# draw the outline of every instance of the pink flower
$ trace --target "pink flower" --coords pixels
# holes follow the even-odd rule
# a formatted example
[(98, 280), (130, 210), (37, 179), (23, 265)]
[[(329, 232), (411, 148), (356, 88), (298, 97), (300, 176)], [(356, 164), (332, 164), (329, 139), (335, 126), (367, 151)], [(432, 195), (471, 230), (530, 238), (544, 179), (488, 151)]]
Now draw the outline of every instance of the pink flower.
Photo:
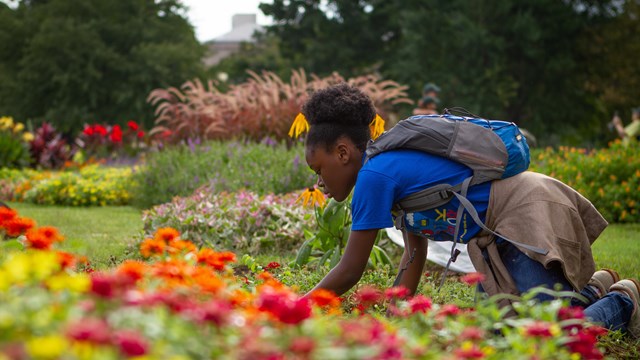
[(149, 346), (147, 340), (145, 339), (137, 332), (129, 330), (122, 330), (114, 335), (113, 341), (115, 345), (119, 347), (120, 351), (125, 355), (129, 357), (145, 355), (148, 351)]
[(109, 342), (111, 335), (109, 325), (104, 320), (92, 318), (85, 318), (69, 325), (66, 334), (68, 338), (78, 341), (85, 341), (97, 344), (105, 344)]
[(385, 293), (384, 291), (385, 296), (388, 300), (397, 299), (403, 299), (410, 295), (410, 290), (403, 286), (396, 286), (398, 287), (393, 287), (385, 290)]
[(481, 282), (485, 280), (485, 275), (481, 273), (477, 272), (473, 272), (475, 273), (469, 273), (461, 277), (460, 280), (465, 283), (469, 285), (474, 285)]
[(355, 294), (355, 298), (356, 302), (363, 306), (365, 309), (370, 306), (382, 300), (383, 296), (380, 290), (370, 286), (364, 286), (358, 290)]
[(420, 312), (425, 313), (432, 308), (432, 303), (431, 299), (424, 296), (424, 295), (420, 294), (410, 299), (408, 303), (413, 314)]
[(453, 304), (446, 304), (441, 307), (441, 308), (438, 314), (440, 316), (454, 316), (459, 315), (461, 311), (459, 307)]
[(485, 334), (483, 329), (472, 326), (466, 328), (461, 332), (460, 337), (461, 340), (481, 340), (483, 339)]
[(302, 336), (294, 338), (289, 347), (290, 351), (297, 354), (304, 355), (304, 357), (308, 357), (310, 353), (314, 350), (316, 346), (315, 341), (311, 338)]
[(91, 291), (93, 294), (103, 298), (111, 298), (121, 293), (133, 284), (133, 280), (128, 276), (121, 274), (115, 274), (99, 272), (93, 272), (91, 275)]

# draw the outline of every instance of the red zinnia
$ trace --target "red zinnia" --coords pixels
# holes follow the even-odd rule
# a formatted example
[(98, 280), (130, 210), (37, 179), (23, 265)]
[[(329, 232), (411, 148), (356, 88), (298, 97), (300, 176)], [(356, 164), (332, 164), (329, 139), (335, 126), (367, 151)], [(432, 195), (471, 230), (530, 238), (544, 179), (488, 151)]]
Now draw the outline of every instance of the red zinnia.
[(17, 217), (17, 213), (15, 210), (8, 208), (4, 207), (0, 207), (0, 226), (3, 226), (3, 223), (7, 221), (11, 220)]
[(145, 132), (141, 130), (137, 132), (137, 138), (140, 139), (144, 138), (145, 134)]
[(469, 273), (461, 277), (460, 280), (465, 283), (469, 285), (474, 285), (481, 282), (485, 280), (485, 275), (481, 273), (477, 272), (473, 272), (475, 273)]
[(384, 295), (385, 293), (385, 297), (389, 300), (396, 299), (403, 299), (410, 295), (410, 290), (403, 286), (397, 286), (385, 290)]
[(35, 221), (28, 218), (16, 217), (5, 222), (1, 225), (5, 228), (6, 235), (12, 237), (16, 237), (23, 234), (28, 230), (35, 226)]
[(127, 123), (127, 126), (133, 131), (137, 131), (139, 128), (138, 124), (135, 122), (131, 120), (130, 119)]
[(111, 132), (110, 137), (111, 141), (115, 143), (118, 143), (122, 141), (122, 131), (119, 125), (114, 125)]
[(423, 295), (420, 294), (410, 299), (408, 303), (411, 309), (411, 312), (414, 313), (420, 312), (425, 313), (432, 308), (432, 303), (431, 299), (428, 298)]
[(148, 351), (149, 345), (146, 339), (145, 339), (137, 332), (129, 330), (123, 330), (114, 335), (114, 343), (119, 347), (121, 352), (125, 355), (131, 357), (136, 356), (140, 356), (145, 355)]

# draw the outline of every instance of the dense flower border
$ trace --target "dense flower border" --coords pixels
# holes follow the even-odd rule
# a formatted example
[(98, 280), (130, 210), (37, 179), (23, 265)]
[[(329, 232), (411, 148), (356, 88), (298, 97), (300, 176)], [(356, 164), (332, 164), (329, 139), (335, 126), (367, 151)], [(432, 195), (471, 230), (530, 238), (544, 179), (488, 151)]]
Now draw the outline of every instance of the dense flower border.
[[(21, 245), (26, 249), (3, 252), (0, 258), (0, 355), (12, 359), (114, 359), (118, 358), (173, 359), (199, 358), (226, 359), (401, 359), (414, 358), (485, 359), (523, 358), (552, 359), (602, 359), (596, 340), (606, 330), (585, 324), (581, 310), (567, 307), (562, 301), (553, 301), (543, 305), (527, 301), (527, 294), (516, 307), (517, 317), (505, 319), (494, 300), (481, 301), (475, 309), (464, 309), (448, 304), (435, 304), (422, 294), (408, 299), (406, 289), (396, 288), (383, 292), (371, 287), (363, 287), (349, 299), (341, 299), (327, 291), (316, 291), (305, 298), (280, 282), (277, 277), (278, 266), (274, 263), (266, 267), (270, 271), (236, 276), (231, 265), (235, 260), (235, 254), (205, 248), (199, 249), (173, 228), (162, 228), (141, 243), (140, 252), (147, 262), (128, 260), (111, 270), (97, 272), (73, 255), (55, 250), (55, 244), (64, 238), (53, 227), (37, 227), (33, 220), (22, 218), (13, 210), (0, 207), (0, 226), (5, 248)], [(389, 309), (386, 316), (371, 310), (374, 304), (384, 305)], [(477, 281), (478, 275), (464, 278), (469, 284)], [(345, 313), (347, 301), (354, 309)]]

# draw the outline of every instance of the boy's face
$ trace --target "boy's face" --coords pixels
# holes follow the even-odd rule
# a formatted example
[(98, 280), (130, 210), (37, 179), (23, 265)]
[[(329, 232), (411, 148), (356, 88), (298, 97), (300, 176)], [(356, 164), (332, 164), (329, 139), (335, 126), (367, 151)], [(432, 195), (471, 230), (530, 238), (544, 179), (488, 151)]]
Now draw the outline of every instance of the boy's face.
[(318, 176), (317, 184), (328, 196), (333, 198), (337, 201), (342, 201), (346, 199), (354, 187), (358, 172), (361, 166), (362, 157), (362, 153), (356, 149), (350, 141), (343, 141), (339, 140), (336, 145), (328, 151), (324, 145), (312, 146), (307, 146), (305, 154), (306, 160), (309, 166)]

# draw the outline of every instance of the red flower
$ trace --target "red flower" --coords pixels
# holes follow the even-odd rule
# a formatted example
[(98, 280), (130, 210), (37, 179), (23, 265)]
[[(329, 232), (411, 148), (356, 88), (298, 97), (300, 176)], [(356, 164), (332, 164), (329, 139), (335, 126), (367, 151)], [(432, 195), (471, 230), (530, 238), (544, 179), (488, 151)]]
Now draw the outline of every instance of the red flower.
[(265, 267), (270, 270), (272, 269), (276, 269), (280, 267), (282, 267), (280, 266), (282, 265), (277, 262), (271, 262)]
[(431, 299), (428, 298), (421, 294), (410, 299), (408, 303), (411, 309), (411, 313), (413, 314), (419, 312), (425, 313), (432, 308), (432, 303)]
[(585, 329), (574, 336), (572, 336), (566, 345), (572, 353), (576, 353), (580, 354), (582, 359), (593, 360), (598, 360), (603, 359), (603, 355), (597, 347), (597, 337), (606, 334), (607, 330), (598, 326), (592, 326)]
[(463, 346), (463, 348), (454, 350), (454, 353), (458, 359), (482, 359), (485, 355), (476, 344), (472, 344), (468, 346)]
[(40, 249), (50, 249), (52, 244), (55, 242), (63, 241), (64, 237), (60, 235), (57, 229), (53, 227), (49, 226), (45, 226), (40, 228), (28, 230), (26, 234), (27, 241), (27, 245), (31, 248)]
[(214, 324), (219, 327), (225, 325), (228, 321), (229, 315), (231, 314), (232, 306), (227, 302), (219, 300), (212, 300), (200, 306), (199, 310), (200, 316), (200, 321), (209, 322)]
[(118, 346), (123, 354), (130, 357), (136, 356), (140, 356), (145, 355), (148, 351), (149, 346), (146, 340), (137, 332), (129, 330), (123, 330), (114, 335), (114, 344)]
[(266, 288), (260, 295), (258, 302), (258, 310), (270, 313), (283, 323), (288, 324), (297, 324), (310, 317), (312, 308), (309, 299), (305, 298), (297, 298), (290, 295), (277, 292)]
[(94, 126), (94, 131), (97, 135), (98, 134), (103, 137), (107, 135), (108, 133), (107, 129), (104, 126), (97, 124), (95, 125)]
[(485, 275), (481, 273), (477, 272), (473, 272), (475, 273), (469, 273), (461, 277), (460, 280), (465, 283), (469, 285), (474, 285), (481, 282), (485, 280)]
[(136, 133), (138, 134), (136, 134), (138, 139), (140, 139), (144, 138), (145, 134), (145, 132), (141, 130)]
[(75, 255), (70, 253), (59, 251), (57, 252), (58, 258), (58, 260), (62, 269), (72, 268), (75, 265), (76, 261)]
[(83, 130), (83, 134), (90, 137), (94, 135), (95, 133), (94, 127), (89, 125), (85, 125), (85, 126)]
[(403, 286), (397, 286), (385, 290), (384, 294), (385, 294), (386, 299), (390, 300), (395, 299), (403, 299), (409, 296), (410, 294), (410, 290)]
[(18, 217), (13, 217), (15, 218), (5, 221), (2, 225), (5, 229), (7, 236), (12, 237), (16, 237), (24, 233), (35, 226), (35, 221), (31, 220), (33, 219)]
[(8, 208), (4, 207), (0, 207), (0, 227), (4, 225), (2, 224), (7, 221), (11, 220), (17, 217), (17, 213), (15, 210)]
[(112, 128), (110, 136), (110, 140), (114, 143), (120, 143), (122, 140), (122, 131), (120, 126), (118, 125), (114, 125)]
[(128, 276), (116, 273), (116, 274), (93, 272), (91, 275), (91, 293), (100, 297), (109, 299), (122, 292), (133, 283), (133, 280)]
[(546, 338), (552, 337), (554, 336), (553, 332), (551, 328), (551, 323), (543, 321), (536, 321), (526, 326), (524, 330), (526, 335), (528, 336)]
[(137, 131), (139, 128), (138, 124), (135, 122), (131, 120), (130, 119), (127, 123), (127, 126), (133, 131)]

